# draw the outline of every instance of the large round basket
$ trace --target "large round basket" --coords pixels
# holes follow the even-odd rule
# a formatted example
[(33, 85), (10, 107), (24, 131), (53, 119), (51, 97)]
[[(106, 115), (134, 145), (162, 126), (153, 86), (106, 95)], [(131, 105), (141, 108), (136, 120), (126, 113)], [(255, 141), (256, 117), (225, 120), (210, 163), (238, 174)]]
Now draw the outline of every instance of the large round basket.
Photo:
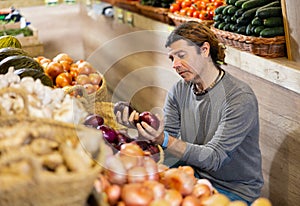
[(171, 22), (170, 18), (168, 17), (168, 13), (169, 9), (168, 8), (156, 7), (146, 5), (140, 4), (142, 3), (137, 3), (136, 5), (139, 10), (140, 14), (141, 14), (146, 17), (162, 22), (168, 24)]
[[(99, 136), (99, 132), (93, 129), (78, 125), (55, 121), (51, 119), (32, 118), (12, 116), (0, 117), (0, 129), (17, 128), (27, 128), (25, 133), (53, 139), (62, 143), (67, 141), (76, 144), (82, 144), (87, 151), (96, 151), (98, 147), (98, 152), (94, 153), (88, 153), (96, 156), (92, 159), (94, 162), (93, 166), (83, 171), (58, 173), (48, 171), (42, 168), (40, 159), (25, 150), (16, 148), (5, 151), (2, 146), (0, 152), (0, 205), (11, 206), (30, 206), (34, 205), (53, 206), (83, 206), (87, 201), (87, 199), (91, 193), (96, 179), (102, 168), (101, 163), (105, 149), (105, 145), (101, 135)], [(31, 172), (25, 174), (17, 170), (13, 173), (9, 173), (3, 169), (14, 162), (20, 161), (25, 161), (29, 163)], [(79, 160), (77, 164), (82, 164)]]
[(95, 92), (90, 94), (89, 95), (83, 85), (76, 85), (68, 87), (65, 87), (63, 88), (66, 93), (71, 94), (74, 92), (77, 94), (78, 98), (84, 106), (85, 108), (89, 108), (94, 106), (95, 102), (98, 102), (107, 101), (108, 97), (108, 92), (106, 80), (102, 74), (102, 82), (100, 88)]
[(220, 30), (221, 29), (217, 29), (212, 26), (211, 28), (212, 30), (216, 35), (220, 41), (226, 45), (239, 49), (243, 51), (249, 52), (258, 56), (266, 57), (267, 58), (271, 58), (284, 57), (286, 54), (285, 40), (285, 36), (278, 36), (269, 38), (250, 36), (248, 36), (232, 32)]

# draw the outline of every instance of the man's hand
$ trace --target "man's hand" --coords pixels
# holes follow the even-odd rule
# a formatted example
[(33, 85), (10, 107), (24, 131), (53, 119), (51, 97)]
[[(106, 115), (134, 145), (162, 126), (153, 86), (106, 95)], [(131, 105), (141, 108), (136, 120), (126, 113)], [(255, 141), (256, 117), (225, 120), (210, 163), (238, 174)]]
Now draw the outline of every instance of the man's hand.
[(138, 123), (136, 124), (139, 135), (147, 139), (159, 144), (163, 144), (162, 143), (164, 139), (164, 124), (163, 119), (159, 119), (161, 118), (157, 115), (156, 115), (159, 120), (160, 124), (158, 129), (157, 130), (152, 127), (145, 122)]

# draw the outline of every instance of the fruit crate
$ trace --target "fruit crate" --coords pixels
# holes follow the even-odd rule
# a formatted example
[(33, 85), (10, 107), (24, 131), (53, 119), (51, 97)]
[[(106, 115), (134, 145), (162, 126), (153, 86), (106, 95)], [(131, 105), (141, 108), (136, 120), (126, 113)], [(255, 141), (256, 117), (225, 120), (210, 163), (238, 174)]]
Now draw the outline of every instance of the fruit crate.
[(31, 25), (27, 26), (33, 31), (33, 35), (31, 36), (16, 36), (20, 42), (22, 46), (23, 49), (29, 53), (32, 57), (36, 57), (37, 56), (43, 55), (44, 51), (44, 49), (43, 45), (39, 40), (38, 34), (38, 30)]
[(214, 33), (215, 33), (219, 40), (221, 42), (226, 45), (239, 49), (243, 51), (249, 52), (258, 56), (266, 57), (267, 58), (273, 58), (282, 57), (286, 56), (286, 47), (285, 36), (278, 36), (269, 38), (250, 36), (248, 36), (232, 32), (220, 30), (221, 29), (217, 29), (212, 26), (211, 28)]

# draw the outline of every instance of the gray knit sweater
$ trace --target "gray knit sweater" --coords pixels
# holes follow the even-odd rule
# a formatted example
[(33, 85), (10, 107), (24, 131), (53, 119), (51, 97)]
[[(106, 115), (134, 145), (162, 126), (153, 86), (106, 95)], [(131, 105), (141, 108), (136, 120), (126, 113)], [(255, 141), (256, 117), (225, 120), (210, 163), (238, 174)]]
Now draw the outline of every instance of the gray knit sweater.
[(165, 115), (165, 129), (171, 135), (187, 142), (187, 148), (181, 161), (193, 166), (196, 171), (201, 178), (206, 178), (211, 181), (213, 185), (232, 192), (240, 196), (248, 201), (252, 201), (260, 196), (261, 187), (263, 186), (263, 180), (261, 164), (261, 153), (259, 147), (259, 129), (258, 106), (257, 100), (255, 95), (249, 86), (226, 72), (221, 81), (212, 89), (207, 93), (203, 95), (194, 95), (191, 83), (187, 83), (183, 80), (178, 81), (169, 92), (167, 96), (164, 109)]

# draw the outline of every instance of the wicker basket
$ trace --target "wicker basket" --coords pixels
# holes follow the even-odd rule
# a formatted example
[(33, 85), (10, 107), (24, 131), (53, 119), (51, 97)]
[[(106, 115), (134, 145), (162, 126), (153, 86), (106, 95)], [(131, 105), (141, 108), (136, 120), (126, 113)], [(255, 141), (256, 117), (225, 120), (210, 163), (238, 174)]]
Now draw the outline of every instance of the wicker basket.
[[(3, 166), (16, 161), (24, 160), (29, 163), (31, 172), (28, 174), (9, 173), (0, 175), (0, 205), (13, 206), (41, 205), (46, 206), (63, 206), (67, 205), (78, 206), (83, 206), (86, 202), (93, 188), (96, 179), (102, 168), (99, 161), (103, 161), (104, 145), (101, 138), (99, 143), (97, 158), (98, 163), (84, 171), (80, 172), (70, 172), (59, 174), (42, 169), (40, 160), (29, 152), (24, 154), (24, 150), (10, 150), (6, 152), (0, 152), (0, 171)], [(95, 144), (93, 135), (99, 135), (98, 131), (82, 126), (59, 122), (50, 119), (30, 118), (20, 116), (0, 117), (0, 126), (2, 129), (8, 127), (16, 127), (18, 130), (18, 125), (25, 124), (30, 131), (41, 136), (48, 136), (45, 138), (53, 138), (59, 142), (70, 141), (75, 144), (80, 142), (78, 137), (83, 138), (81, 135), (85, 136), (85, 141), (93, 141), (88, 144)]]
[(137, 7), (140, 11), (140, 14), (146, 17), (162, 22), (168, 24), (170, 24), (171, 20), (168, 16), (168, 13), (169, 9), (167, 8), (155, 7), (151, 6), (143, 5), (139, 3), (137, 3)]
[(115, 4), (115, 6), (131, 12), (138, 13), (139, 13), (139, 8), (137, 6), (138, 1), (128, 0), (115, 0), (114, 6)]
[(92, 106), (97, 102), (107, 101), (108, 95), (107, 84), (105, 79), (103, 75), (102, 77), (102, 82), (100, 88), (95, 92), (91, 94), (87, 94), (86, 89), (81, 85), (73, 85), (75, 86), (65, 87), (63, 88), (66, 93), (71, 94), (74, 92), (77, 94), (78, 94), (78, 98), (84, 106), (86, 108), (94, 107)]
[(97, 114), (104, 118), (104, 124), (116, 130), (127, 130), (127, 127), (124, 126), (120, 124), (116, 121), (116, 117), (113, 110), (114, 110), (114, 103), (110, 102), (106, 102), (105, 101), (101, 102), (95, 102), (95, 104), (87, 109), (88, 112), (93, 114)]
[(212, 20), (202, 20), (198, 18), (188, 17), (176, 14), (169, 12), (168, 11), (168, 16), (173, 22), (175, 26), (177, 26), (185, 22), (190, 21), (195, 21), (199, 22), (208, 26), (211, 26), (212, 25), (214, 21)]
[(285, 37), (284, 36), (280, 36), (269, 38), (257, 37), (251, 36), (247, 36), (231, 32), (220, 30), (213, 27), (211, 27), (211, 28), (221, 42), (227, 45), (234, 47), (243, 51), (246, 51), (256, 55), (268, 58), (272, 58), (283, 57), (286, 55), (285, 41)]

